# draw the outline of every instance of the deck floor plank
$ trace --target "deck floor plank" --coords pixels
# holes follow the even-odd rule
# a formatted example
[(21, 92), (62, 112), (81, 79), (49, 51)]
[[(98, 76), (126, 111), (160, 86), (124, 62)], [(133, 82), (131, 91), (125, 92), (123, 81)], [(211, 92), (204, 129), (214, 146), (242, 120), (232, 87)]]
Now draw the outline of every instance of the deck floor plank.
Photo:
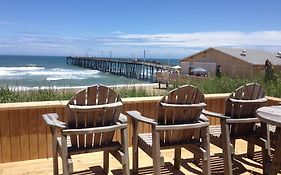
[[(0, 164), (0, 175), (8, 174), (11, 175), (52, 175), (52, 158), (44, 159), (40, 159), (34, 160), (5, 163)], [(261, 153), (259, 148), (255, 154), (255, 161), (250, 160), (246, 158), (245, 154), (246, 148), (246, 143), (240, 140), (237, 142), (236, 153), (240, 155), (235, 156), (234, 167), (234, 174), (262, 174)], [(102, 174), (102, 151), (97, 153), (92, 153), (86, 154), (76, 155), (72, 157), (74, 168), (74, 174), (84, 175), (95, 175)], [(180, 170), (173, 169), (173, 158), (174, 154), (173, 150), (166, 150), (162, 151), (165, 159), (165, 166), (161, 168), (161, 174), (173, 174), (177, 175), (192, 174), (200, 174), (201, 170), (200, 168), (193, 164), (192, 154), (182, 148), (182, 161)], [(223, 174), (223, 162), (221, 151), (220, 149), (212, 145), (211, 146), (211, 166), (212, 174)], [(140, 164), (139, 175), (147, 175), (152, 174), (153, 169), (152, 164), (152, 159), (140, 150)], [(114, 157), (110, 156), (110, 164), (109, 166), (111, 175), (116, 175), (123, 174), (121, 170), (122, 166), (117, 161)], [(59, 160), (60, 173), (62, 173), (61, 166), (61, 161)], [(130, 167), (132, 167), (131, 159), (130, 161)], [(131, 154), (131, 147), (128, 152)]]

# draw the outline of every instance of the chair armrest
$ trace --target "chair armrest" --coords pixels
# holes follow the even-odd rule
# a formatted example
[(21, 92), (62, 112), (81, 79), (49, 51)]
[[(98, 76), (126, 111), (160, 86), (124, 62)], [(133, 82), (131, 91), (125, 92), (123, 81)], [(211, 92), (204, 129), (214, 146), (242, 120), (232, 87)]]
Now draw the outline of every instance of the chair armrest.
[(154, 125), (158, 125), (158, 123), (153, 119), (142, 116), (140, 112), (136, 111), (126, 111), (127, 114), (134, 120), (139, 122), (143, 122), (147, 124)]
[(230, 101), (234, 104), (253, 104), (264, 103), (268, 100), (265, 98), (263, 98), (251, 100), (240, 100), (232, 98), (229, 98)]
[(156, 130), (160, 131), (161, 130), (176, 130), (191, 129), (196, 129), (205, 127), (209, 126), (209, 122), (205, 122), (199, 121), (198, 123), (194, 123), (182, 124), (164, 125), (158, 125), (156, 126)]
[(43, 118), (46, 123), (51, 127), (55, 127), (61, 129), (63, 129), (67, 127), (66, 124), (67, 123), (62, 122), (58, 120), (57, 120), (59, 116), (58, 115), (57, 113), (48, 113), (50, 114), (46, 114), (42, 115)]
[(203, 114), (202, 113), (199, 117), (199, 121), (200, 120), (204, 122), (209, 122), (209, 119)]
[(83, 134), (98, 133), (109, 132), (114, 131), (118, 129), (122, 129), (127, 128), (127, 124), (125, 124), (117, 123), (117, 124), (109, 126), (96, 127), (90, 128), (83, 128), (66, 129), (62, 130), (62, 133), (66, 135), (77, 134)]
[(72, 111), (77, 112), (88, 112), (101, 111), (109, 109), (116, 109), (122, 106), (123, 105), (122, 102), (116, 102), (114, 103), (98, 105), (82, 105), (84, 106), (78, 105), (69, 105), (69, 109)]
[(216, 117), (222, 119), (230, 119), (230, 117), (224, 115), (219, 113), (213, 112), (208, 111), (203, 109), (202, 112), (202, 114), (209, 116)]
[(244, 123), (257, 123), (261, 121), (259, 119), (255, 117), (256, 118), (242, 118), (232, 119), (228, 119), (227, 118), (226, 123), (232, 124), (237, 123), (239, 124)]
[(123, 123), (127, 123), (127, 116), (122, 113), (120, 113), (119, 118), (119, 120), (118, 118), (119, 122), (123, 124)]
[(206, 104), (205, 103), (191, 104), (173, 104), (165, 103), (161, 102), (160, 105), (165, 108), (171, 108), (169, 109), (175, 108), (179, 108), (183, 109), (184, 108), (198, 108), (202, 109), (206, 107)]

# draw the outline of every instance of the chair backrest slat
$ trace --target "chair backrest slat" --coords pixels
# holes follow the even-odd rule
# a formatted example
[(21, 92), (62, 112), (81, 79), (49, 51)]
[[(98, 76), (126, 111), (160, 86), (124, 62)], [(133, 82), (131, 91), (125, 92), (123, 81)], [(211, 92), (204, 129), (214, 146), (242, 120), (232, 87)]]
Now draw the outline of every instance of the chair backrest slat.
[[(159, 124), (166, 125), (180, 124), (193, 123), (198, 122), (198, 120), (202, 110), (201, 108), (166, 108), (162, 107), (159, 102), (158, 112), (158, 116), (157, 120)], [(202, 93), (195, 87), (190, 85), (186, 85), (178, 88), (169, 92), (167, 96), (163, 97), (160, 102), (164, 103), (173, 104), (194, 104), (204, 102), (204, 97)], [(193, 138), (194, 134), (194, 129), (187, 132), (184, 130), (166, 130), (160, 132), (160, 143), (172, 143)]]
[[(88, 87), (87, 90), (87, 105), (96, 105), (97, 101), (97, 86), (91, 86), (93, 87)], [(87, 127), (94, 127), (96, 124), (96, 112), (91, 112), (87, 113)], [(93, 141), (93, 134), (87, 134), (86, 137), (86, 147), (92, 147)]]
[[(106, 104), (106, 100), (107, 96), (108, 88), (103, 86), (99, 86), (98, 89), (97, 97), (98, 101), (97, 104)], [(105, 113), (104, 111), (100, 111), (96, 112), (96, 126), (102, 126), (104, 125), (104, 121)], [(94, 136), (94, 145), (96, 146), (101, 144), (102, 134), (103, 133), (96, 133)]]
[[(117, 121), (118, 117), (114, 116), (114, 112), (115, 114), (116, 110), (109, 109), (111, 110), (105, 110), (104, 113), (104, 125), (111, 125)], [(99, 94), (106, 96), (105, 103), (107, 103), (107, 104), (116, 102), (117, 99), (117, 95), (113, 90), (109, 89), (106, 91), (104, 91), (102, 92), (107, 94)], [(107, 143), (112, 140), (114, 135), (114, 130), (113, 132), (103, 133), (101, 141), (101, 144)], [(121, 111), (119, 111), (118, 113), (119, 115)]]
[[(265, 94), (264, 90), (259, 84), (255, 83), (251, 83), (240, 87), (233, 92), (226, 101), (226, 108), (225, 115), (235, 119), (244, 118), (251, 118), (256, 117), (256, 110), (260, 107), (264, 105), (264, 103), (260, 103), (252, 104), (254, 103), (248, 104), (242, 104), (244, 105), (238, 104), (233, 104), (230, 100), (230, 98), (232, 98), (240, 100), (253, 100), (257, 99), (264, 98)], [(253, 131), (255, 126), (254, 122), (249, 124), (235, 124), (231, 125), (231, 133), (236, 135), (241, 134), (249, 133)]]
[[(86, 105), (86, 90), (82, 90), (81, 92), (76, 95), (75, 99), (76, 101), (76, 105), (82, 105), (80, 106)], [(77, 128), (84, 128), (85, 126), (86, 115), (85, 114), (87, 113), (76, 113), (76, 119), (77, 125), (76, 123)], [(84, 134), (80, 134), (78, 135), (79, 147), (84, 147), (85, 143), (85, 136)]]
[[(71, 111), (67, 108), (68, 117), (67, 121), (69, 128), (85, 128), (105, 126), (109, 126), (115, 124), (119, 116), (122, 109), (122, 106), (116, 109), (110, 109), (92, 112), (77, 112)], [(115, 91), (105, 86), (95, 85), (88, 88), (79, 92), (69, 101), (68, 105), (100, 105), (118, 102), (122, 100), (120, 98)], [(105, 144), (112, 141), (115, 132), (114, 131), (110, 132), (91, 134), (87, 134), (71, 135), (71, 141), (72, 147), (80, 147), (78, 148), (100, 146), (101, 144)]]

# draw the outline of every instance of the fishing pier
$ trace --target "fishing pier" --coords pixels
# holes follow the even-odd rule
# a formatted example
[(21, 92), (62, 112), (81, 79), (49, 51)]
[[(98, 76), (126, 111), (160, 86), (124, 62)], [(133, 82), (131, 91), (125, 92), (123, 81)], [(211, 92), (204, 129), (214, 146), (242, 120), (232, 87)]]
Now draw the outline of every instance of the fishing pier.
[(127, 59), (115, 58), (93, 57), (67, 57), (67, 64), (71, 64), (76, 66), (97, 70), (104, 72), (108, 72), (112, 74), (117, 75), (124, 76), (130, 78), (135, 78), (140, 80), (151, 81), (155, 81), (155, 73), (159, 71), (161, 72), (165, 71), (169, 71), (172, 69), (171, 66), (162, 64), (156, 61), (149, 61), (142, 59)]

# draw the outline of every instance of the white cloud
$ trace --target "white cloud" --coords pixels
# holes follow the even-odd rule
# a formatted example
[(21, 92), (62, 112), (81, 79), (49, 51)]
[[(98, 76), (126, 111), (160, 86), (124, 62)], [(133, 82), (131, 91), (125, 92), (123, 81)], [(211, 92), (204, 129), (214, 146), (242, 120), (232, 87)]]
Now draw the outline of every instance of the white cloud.
[[(265, 31), (247, 32), (249, 33), (243, 32), (230, 32), (224, 31), (226, 32), (207, 32), (189, 33), (175, 34), (177, 33), (159, 34), (132, 34), (120, 35), (119, 37), (128, 42), (121, 42), (127, 45), (134, 45), (155, 46), (178, 47), (205, 47), (224, 46), (228, 46), (251, 45), (281, 45), (281, 31)], [(113, 43), (116, 44), (121, 44), (121, 43)], [(140, 42), (134, 42), (138, 40)]]
[(221, 46), (244, 47), (260, 48), (272, 51), (277, 51), (281, 49), (281, 31), (257, 31), (249, 32), (229, 31), (207, 32), (183, 33), (171, 33), (149, 34), (127, 34), (117, 31), (115, 35), (101, 36), (96, 35), (92, 36), (85, 35), (79, 36), (70, 36), (47, 33), (38, 33), (20, 32), (7, 35), (0, 35), (0, 42), (2, 46), (0, 48), (0, 54), (8, 50), (16, 52), (28, 51), (30, 52), (43, 51), (47, 54), (49, 53), (53, 55), (57, 53), (68, 55), (73, 52), (83, 54), (87, 51), (91, 55), (99, 55), (101, 51), (106, 53), (111, 51), (118, 56), (129, 56), (133, 55), (141, 57), (144, 49), (149, 50), (148, 54), (152, 57), (167, 57), (167, 55), (177, 55), (180, 57), (188, 55), (209, 47)]

